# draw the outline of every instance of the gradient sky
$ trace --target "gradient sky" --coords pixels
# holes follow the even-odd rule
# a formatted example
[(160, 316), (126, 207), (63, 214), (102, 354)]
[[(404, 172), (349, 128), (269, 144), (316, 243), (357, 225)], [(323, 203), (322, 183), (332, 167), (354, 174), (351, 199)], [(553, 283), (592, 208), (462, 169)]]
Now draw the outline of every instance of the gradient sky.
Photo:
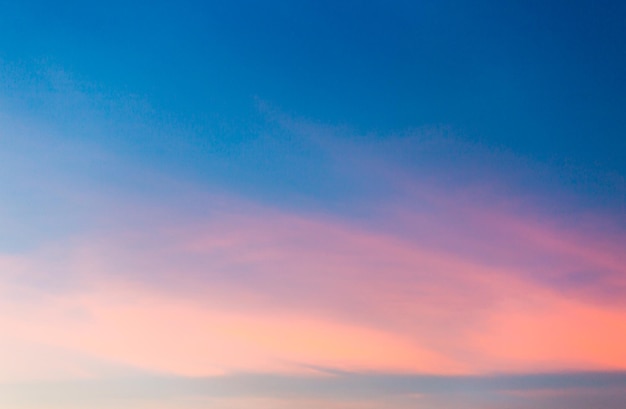
[(324, 1), (16, 1), (0, 2), (0, 406), (15, 409), (497, 409), (624, 408), (626, 404), (626, 5), (625, 1)]

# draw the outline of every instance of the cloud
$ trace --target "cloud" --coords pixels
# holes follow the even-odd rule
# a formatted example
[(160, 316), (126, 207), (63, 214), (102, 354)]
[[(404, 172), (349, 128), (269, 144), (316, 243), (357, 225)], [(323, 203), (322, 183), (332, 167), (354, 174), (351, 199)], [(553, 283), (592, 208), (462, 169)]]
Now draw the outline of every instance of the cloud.
[[(70, 407), (91, 402), (103, 407), (128, 402), (141, 406), (151, 404), (166, 408), (178, 407), (189, 408), (201, 407), (211, 404), (221, 408), (238, 408), (255, 403), (272, 408), (292, 407), (302, 409), (322, 404), (332, 408), (346, 408), (381, 409), (391, 404), (401, 408), (420, 407), (430, 408), (495, 407), (505, 404), (509, 407), (529, 408), (533, 405), (549, 408), (558, 408), (567, 402), (582, 408), (581, 401), (587, 404), (602, 403), (606, 408), (617, 409), (626, 401), (626, 375), (622, 372), (572, 372), (564, 373), (529, 374), (486, 376), (444, 376), (393, 374), (344, 373), (331, 376), (288, 376), (272, 374), (238, 374), (227, 376), (199, 378), (169, 377), (131, 377), (115, 380), (89, 380), (32, 384), (0, 385), (0, 396), (19, 407), (37, 407), (42, 404)], [(37, 395), (31, 396), (33, 386), (38, 389)]]
[[(224, 198), (212, 207), (207, 199), (206, 217), (200, 219), (149, 207), (138, 214), (133, 207), (104, 233), (89, 235), (58, 244), (38, 255), (25, 256), (19, 273), (5, 278), (6, 294), (21, 291), (20, 297), (6, 298), (2, 310), (16, 313), (2, 315), (4, 327), (20, 338), (71, 350), (117, 364), (163, 373), (194, 375), (239, 371), (300, 372), (305, 366), (320, 365), (351, 370), (462, 373), (572, 369), (624, 369), (626, 357), (621, 351), (621, 342), (626, 336), (623, 309), (618, 305), (593, 304), (541, 284), (522, 264), (491, 263), (428, 245), (419, 239), (378, 231), (330, 217), (298, 214)], [(560, 245), (544, 250), (558, 262), (561, 258)], [(491, 245), (506, 249), (512, 245), (502, 238)], [(51, 284), (66, 281), (66, 288), (50, 291)], [(588, 263), (601, 263), (605, 258), (588, 257)], [(565, 265), (571, 255), (565, 251)]]
[[(6, 195), (5, 224), (18, 232), (28, 225), (31, 244), (0, 255), (0, 318), (4, 367), (0, 371), (3, 380), (114, 378), (114, 383), (138, 372), (152, 374), (161, 394), (162, 379), (189, 376), (222, 375), (203, 381), (234, 394), (216, 405), (244, 406), (235, 395), (249, 390), (270, 399), (279, 388), (327, 393), (331, 400), (344, 393), (351, 399), (373, 393), (418, 394), (440, 389), (485, 392), (484, 408), (501, 398), (499, 383), (542, 382), (551, 386), (559, 376), (543, 378), (537, 373), (567, 370), (625, 370), (626, 357), (621, 346), (626, 338), (624, 232), (608, 213), (579, 218), (580, 212), (556, 215), (525, 195), (529, 191), (501, 188), (508, 175), (489, 176), (489, 166), (473, 170), (467, 178), (459, 176), (484, 158), (480, 152), (445, 151), (455, 143), (439, 143), (436, 129), (425, 136), (423, 130), (398, 145), (427, 143), (411, 167), (406, 158), (393, 162), (399, 148), (357, 138), (342, 138), (343, 129), (278, 118), (279, 133), (240, 148), (253, 151), (266, 162), (297, 145), (299, 154), (265, 176), (289, 173), (297, 183), (303, 175), (296, 172), (300, 157), (308, 157), (306, 177), (308, 193), (326, 191), (318, 186), (346, 187), (343, 193), (297, 202), (298, 189), (264, 195), (264, 187), (246, 196), (245, 189), (224, 189), (199, 176), (189, 181), (166, 166), (150, 168), (147, 162), (133, 163), (89, 145), (66, 153), (63, 148), (48, 154), (49, 145), (6, 146), (34, 160), (25, 168), (15, 160), (0, 165), (18, 176), (11, 186), (14, 192), (35, 191), (35, 206), (22, 195)], [(47, 224), (21, 211), (27, 206), (50, 211), (46, 218), (65, 227), (42, 234)], [(433, 151), (448, 158), (439, 167), (424, 159)], [(319, 182), (312, 176), (318, 164), (326, 180)], [(529, 375), (491, 377), (486, 375), (505, 372)], [(476, 375), (468, 378), (440, 378), (433, 375)], [(440, 407), (462, 407), (459, 402), (445, 401)], [(614, 379), (593, 375), (600, 383)], [(79, 158), (67, 167), (65, 157)], [(266, 400), (258, 404), (289, 405)], [(58, 198), (55, 206), (48, 206), (50, 197)], [(105, 158), (98, 168), (90, 162)], [(436, 401), (421, 401), (426, 408)], [(317, 378), (301, 378), (312, 372)]]

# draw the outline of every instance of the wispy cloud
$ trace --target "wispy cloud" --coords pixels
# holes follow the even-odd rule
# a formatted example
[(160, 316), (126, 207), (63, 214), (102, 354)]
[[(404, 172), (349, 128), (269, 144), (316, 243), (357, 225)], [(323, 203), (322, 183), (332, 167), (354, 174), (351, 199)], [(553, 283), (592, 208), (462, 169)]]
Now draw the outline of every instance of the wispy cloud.
[[(246, 195), (243, 188), (227, 190), (213, 179), (188, 179), (145, 163), (132, 163), (97, 144), (78, 147), (78, 160), (64, 166), (65, 151), (35, 150), (37, 162), (25, 167), (16, 161), (3, 163), (2, 168), (18, 175), (11, 188), (23, 193), (22, 185), (41, 198), (58, 197), (55, 207), (34, 206), (50, 212), (46, 220), (73, 221), (73, 227), (30, 236), (31, 244), (0, 254), (0, 323), (5, 334), (0, 342), (0, 378), (6, 382), (93, 379), (94, 394), (122, 388), (130, 397), (157, 388), (152, 400), (179, 386), (191, 396), (204, 387), (218, 395), (202, 395), (225, 408), (256, 402), (270, 407), (290, 404), (271, 400), (280, 394), (307, 395), (297, 404), (304, 408), (326, 395), (329, 407), (385, 408), (380, 396), (399, 396), (398, 407), (461, 407), (458, 400), (441, 398), (445, 391), (469, 392), (482, 408), (504, 398), (515, 408), (516, 399), (532, 399), (509, 392), (622, 386), (622, 373), (540, 374), (552, 371), (625, 370), (623, 343), (626, 336), (624, 232), (610, 214), (581, 216), (570, 203), (569, 212), (556, 215), (525, 190), (502, 185), (518, 176), (490, 175), (490, 165), (476, 166), (489, 155), (455, 146), (437, 130), (415, 130), (411, 142), (430, 144), (417, 156), (419, 165), (393, 161), (384, 148), (365, 137), (344, 136), (352, 131), (266, 113), (265, 136), (237, 148), (243, 157), (266, 143), (272, 159), (295, 145), (323, 169), (324, 182), (294, 171), (294, 180), (309, 182), (308, 193), (335, 191), (317, 202), (288, 189), (263, 196), (264, 185)], [(23, 196), (5, 201), (4, 226), (20, 221), (35, 231), (46, 224), (22, 213)], [(435, 151), (458, 164), (454, 171), (428, 163), (427, 156)], [(298, 167), (298, 155), (258, 180)], [(31, 384), (46, 394), (64, 384)], [(4, 144), (14, 151), (33, 152), (32, 146), (9, 143)], [(4, 386), (4, 391), (20, 400), (21, 387)], [(83, 399), (60, 392), (59, 403)], [(112, 165), (94, 168), (89, 162), (95, 158)], [(208, 404), (203, 400), (183, 403), (191, 407)], [(211, 375), (210, 379), (175, 378)], [(464, 179), (463, 168), (475, 173)], [(96, 383), (110, 378), (114, 385)], [(358, 401), (368, 394), (371, 403)]]

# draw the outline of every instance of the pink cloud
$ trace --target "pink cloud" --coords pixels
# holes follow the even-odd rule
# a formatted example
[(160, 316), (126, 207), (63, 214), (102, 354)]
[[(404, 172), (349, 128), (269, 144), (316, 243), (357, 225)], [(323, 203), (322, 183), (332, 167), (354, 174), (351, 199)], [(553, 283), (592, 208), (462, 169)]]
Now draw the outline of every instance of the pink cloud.
[[(307, 366), (323, 366), (356, 370), (420, 371), (433, 372), (456, 370), (454, 363), (437, 353), (420, 347), (417, 343), (401, 335), (344, 322), (287, 311), (277, 312), (258, 311), (234, 312), (187, 300), (153, 293), (133, 287), (119, 287), (103, 283), (100, 290), (79, 295), (68, 295), (50, 300), (40, 308), (14, 309), (14, 314), (0, 316), (3, 330), (10, 334), (15, 343), (6, 346), (16, 364), (12, 367), (21, 368), (17, 363), (31, 361), (35, 352), (42, 361), (37, 363), (35, 377), (42, 376), (41, 368), (61, 369), (54, 356), (45, 352), (57, 348), (75, 352), (111, 363), (158, 373), (191, 376), (206, 376), (236, 371), (251, 372), (283, 372), (308, 373)], [(66, 368), (67, 376), (79, 374)], [(2, 311), (8, 311), (4, 302)]]
[[(626, 368), (626, 359), (618, 348), (626, 338), (625, 312), (617, 306), (590, 304), (584, 299), (574, 299), (530, 275), (526, 262), (536, 253), (536, 244), (551, 258), (551, 266), (569, 266), (572, 252), (585, 245), (558, 230), (507, 217), (492, 214), (480, 220), (495, 221), (494, 228), (505, 229), (489, 236), (492, 226), (485, 222), (479, 241), (518, 255), (508, 263), (493, 263), (415, 238), (387, 230), (382, 232), (325, 217), (290, 214), (234, 201), (232, 206), (217, 208), (208, 219), (194, 220), (163, 213), (156, 224), (110, 229), (108, 233), (61, 244), (23, 262), (22, 275), (40, 277), (47, 271), (66, 272), (77, 287), (47, 295), (36, 303), (6, 299), (1, 310), (2, 325), (18, 339), (68, 350), (123, 366), (165, 373), (204, 375), (237, 371), (297, 372), (308, 366), (326, 366), (350, 370), (454, 373), (531, 370)], [(591, 266), (605, 266), (616, 261), (593, 247), (579, 257)], [(471, 230), (457, 229), (458, 243), (472, 243)], [(517, 251), (510, 248), (519, 242), (527, 244)], [(444, 219), (432, 223), (444, 225)], [(12, 285), (24, 286), (19, 280)]]

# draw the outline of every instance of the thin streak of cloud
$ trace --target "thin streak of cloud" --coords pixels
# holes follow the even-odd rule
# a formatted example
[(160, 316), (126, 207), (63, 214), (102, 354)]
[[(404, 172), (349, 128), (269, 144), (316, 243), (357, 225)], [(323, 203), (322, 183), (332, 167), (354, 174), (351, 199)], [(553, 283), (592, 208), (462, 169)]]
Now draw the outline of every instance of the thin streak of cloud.
[(193, 398), (205, 403), (209, 398), (222, 403), (250, 402), (270, 399), (280, 407), (284, 403), (291, 403), (292, 407), (307, 408), (314, 402), (327, 402), (333, 407), (379, 408), (394, 401), (404, 407), (432, 407), (436, 401), (440, 407), (456, 407), (454, 402), (459, 399), (466, 403), (478, 400), (489, 406), (499, 401), (512, 405), (532, 401), (541, 405), (543, 400), (553, 404), (559, 401), (555, 396), (567, 401), (570, 397), (585, 396), (593, 402), (593, 397), (610, 396), (612, 400), (606, 407), (617, 408), (626, 401), (626, 375), (622, 372), (574, 372), (570, 373), (529, 374), (486, 376), (449, 376), (349, 373), (330, 377), (286, 376), (271, 374), (248, 374), (203, 378), (151, 377), (129, 377), (117, 380), (84, 380), (80, 381), (14, 384), (0, 384), (0, 395), (14, 402), (25, 401), (31, 388), (37, 387), (39, 392), (32, 402), (81, 402), (91, 399), (97, 402), (152, 401), (183, 403), (185, 398)]

